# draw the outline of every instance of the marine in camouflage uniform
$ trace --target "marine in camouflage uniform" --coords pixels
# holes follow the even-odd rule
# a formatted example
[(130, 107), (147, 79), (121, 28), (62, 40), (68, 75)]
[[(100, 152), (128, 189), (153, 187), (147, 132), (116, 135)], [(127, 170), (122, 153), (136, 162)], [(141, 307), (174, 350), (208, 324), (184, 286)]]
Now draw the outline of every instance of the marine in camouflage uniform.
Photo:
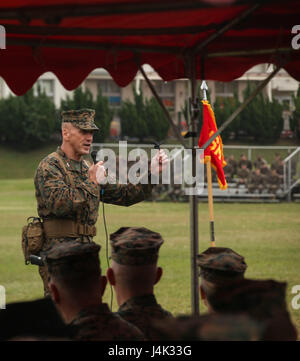
[(215, 312), (229, 315), (244, 313), (256, 321), (264, 324), (264, 331), (261, 339), (265, 341), (297, 341), (297, 331), (291, 320), (286, 303), (286, 290), (287, 284), (283, 282), (279, 282), (272, 280), (257, 280), (243, 279), (232, 283), (223, 288), (216, 289), (215, 297), (211, 300)]
[[(111, 257), (113, 262), (110, 271), (114, 273), (115, 282), (111, 282), (115, 288), (119, 305), (118, 315), (139, 328), (143, 333), (147, 340), (156, 340), (157, 336), (155, 332), (152, 328), (152, 322), (155, 320), (164, 320), (172, 317), (171, 313), (163, 309), (157, 302), (153, 291), (157, 260), (160, 246), (164, 243), (160, 234), (144, 228), (130, 227), (123, 227), (116, 232), (110, 235), (111, 245)], [(124, 281), (124, 277), (127, 271), (134, 275), (130, 280), (130, 284), (126, 283), (126, 292), (130, 291), (130, 297), (126, 296), (119, 302), (121, 294), (120, 287)], [(144, 272), (150, 273), (151, 281), (147, 280), (140, 276)], [(109, 276), (109, 270), (107, 274), (109, 281), (113, 278)], [(143, 293), (146, 288), (151, 291)], [(143, 284), (142, 289), (137, 286)], [(116, 270), (121, 267), (121, 271)]]
[[(101, 185), (96, 184), (90, 180), (88, 172), (90, 164), (81, 158), (80, 161), (68, 158), (64, 151), (59, 146), (57, 151), (49, 155), (40, 162), (35, 175), (34, 180), (38, 210), (38, 215), (44, 220), (44, 229), (46, 238), (42, 250), (44, 251), (63, 241), (91, 242), (96, 233), (95, 225), (98, 217), (98, 211), (100, 199), (104, 202), (118, 205), (127, 206), (140, 202), (151, 195), (152, 187), (149, 180), (148, 184), (112, 184), (108, 183)], [(70, 123), (75, 127), (84, 132), (92, 132), (98, 129), (94, 122), (94, 117), (95, 111), (90, 109), (82, 109), (62, 112), (62, 123)], [(45, 296), (49, 296), (49, 291), (47, 285), (47, 271), (46, 267), (39, 267), (39, 272), (44, 284), (44, 290)]]
[(275, 169), (274, 168), (271, 172), (271, 174), (266, 177), (266, 181), (268, 192), (276, 194), (276, 193), (280, 188), (282, 181), (280, 177), (277, 173)]
[(260, 169), (257, 168), (257, 169), (250, 174), (247, 180), (247, 184), (248, 190), (250, 193), (254, 193), (257, 190), (260, 194), (265, 188), (265, 182), (266, 180), (264, 176), (260, 173)]
[(229, 157), (227, 164), (229, 164), (231, 167), (233, 172), (232, 175), (233, 176), (237, 173), (238, 163), (235, 159), (233, 154), (232, 153)]
[(262, 164), (262, 165), (260, 169), (261, 174), (266, 177), (268, 177), (271, 173), (270, 167), (269, 167), (267, 163), (266, 163)]
[(245, 154), (241, 154), (239, 163), (238, 164), (238, 168), (242, 168), (242, 165), (245, 164), (247, 168), (251, 171), (252, 169), (252, 162), (249, 160), (247, 158)]
[(72, 331), (73, 339), (80, 341), (140, 341), (145, 339), (142, 333), (133, 325), (129, 323), (110, 311), (107, 304), (102, 302), (102, 297), (105, 287), (105, 277), (101, 276), (99, 253), (101, 247), (93, 242), (88, 243), (72, 242), (63, 242), (42, 253), (43, 259), (47, 266), (50, 277), (50, 290), (52, 298), (58, 310), (66, 323)]
[(214, 313), (197, 316), (180, 316), (176, 318), (162, 321), (156, 321), (153, 326), (156, 330), (159, 340), (164, 341), (184, 341), (188, 342), (195, 341), (258, 341), (262, 339), (264, 328), (264, 324), (254, 320), (246, 314), (218, 314)]
[(232, 182), (233, 180), (234, 175), (235, 171), (233, 165), (227, 161), (227, 159), (224, 160), (228, 163), (227, 164), (224, 168), (224, 172), (227, 182)]
[(250, 172), (245, 163), (244, 165), (243, 163), (242, 168), (238, 168), (237, 175), (237, 182), (236, 186), (238, 189), (240, 185), (247, 185), (247, 179), (249, 176)]
[(211, 247), (197, 256), (197, 264), (200, 270), (199, 274), (200, 278), (200, 291), (201, 297), (208, 308), (209, 312), (215, 312), (210, 302), (214, 297), (216, 290), (221, 287), (222, 288), (238, 279), (242, 279), (247, 268), (247, 265), (243, 257), (231, 249), (222, 247)]
[(261, 169), (262, 165), (265, 164), (266, 164), (266, 162), (262, 157), (261, 155), (258, 155), (257, 158), (254, 163), (254, 167), (257, 168)]

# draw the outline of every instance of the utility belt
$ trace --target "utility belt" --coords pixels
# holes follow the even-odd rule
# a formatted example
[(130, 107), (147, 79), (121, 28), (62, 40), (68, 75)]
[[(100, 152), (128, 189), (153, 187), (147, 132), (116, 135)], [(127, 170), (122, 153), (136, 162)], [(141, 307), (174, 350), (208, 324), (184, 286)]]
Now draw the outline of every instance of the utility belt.
[(55, 238), (72, 237), (76, 238), (82, 236), (92, 236), (92, 237), (96, 236), (96, 227), (85, 224), (81, 224), (75, 221), (66, 219), (53, 219), (49, 220), (45, 219), (43, 223), (44, 234), (46, 239), (51, 238)]
[(42, 220), (41, 218), (37, 217), (29, 217), (27, 220), (27, 225), (23, 227), (22, 232), (22, 246), (23, 252), (25, 259), (25, 264), (29, 264), (29, 260), (31, 255), (38, 256), (46, 240), (52, 238), (66, 238), (64, 237), (78, 238), (82, 236), (89, 236), (93, 237), (96, 236), (96, 227), (85, 224), (81, 224), (73, 220), (63, 219), (52, 219), (48, 220), (46, 219)]

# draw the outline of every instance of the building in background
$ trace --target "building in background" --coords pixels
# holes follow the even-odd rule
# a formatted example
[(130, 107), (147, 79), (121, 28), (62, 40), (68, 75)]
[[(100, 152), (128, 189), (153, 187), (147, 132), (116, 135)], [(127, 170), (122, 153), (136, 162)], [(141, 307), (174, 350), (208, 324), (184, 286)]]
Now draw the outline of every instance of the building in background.
[[(110, 106), (115, 109), (119, 109), (123, 101), (128, 100), (133, 102), (134, 97), (133, 92), (133, 85), (137, 90), (141, 89), (145, 97), (151, 97), (152, 94), (142, 75), (138, 72), (133, 82), (127, 86), (122, 88), (117, 85), (112, 79), (108, 72), (103, 69), (96, 69), (90, 73), (82, 84), (83, 89), (89, 89), (95, 99), (100, 87), (103, 95), (108, 97)], [(174, 122), (178, 125), (182, 122), (184, 128), (184, 120), (182, 113), (185, 106), (185, 102), (188, 97), (188, 81), (185, 79), (176, 80), (168, 82), (163, 81), (155, 71), (148, 65), (143, 66), (163, 102), (169, 111)], [(261, 64), (254, 67), (248, 71), (241, 77), (231, 82), (227, 82), (207, 81), (211, 102), (213, 104), (217, 98), (232, 97), (236, 94), (241, 102), (243, 99), (243, 94), (248, 82), (255, 84), (263, 81), (274, 68), (265, 64)], [(269, 83), (262, 92), (271, 100), (274, 99), (285, 105), (284, 122), (284, 131), (289, 131), (289, 118), (293, 109), (293, 104), (292, 97), (296, 94), (299, 83), (295, 80), (285, 71), (281, 70)], [(66, 91), (57, 78), (53, 73), (48, 72), (41, 75), (34, 86), (36, 92), (38, 84), (54, 102), (58, 109), (62, 99), (66, 99), (67, 96), (72, 96), (73, 91)], [(0, 78), (0, 98), (6, 98), (12, 93), (2, 78)], [(114, 123), (119, 121), (117, 111), (115, 113)]]

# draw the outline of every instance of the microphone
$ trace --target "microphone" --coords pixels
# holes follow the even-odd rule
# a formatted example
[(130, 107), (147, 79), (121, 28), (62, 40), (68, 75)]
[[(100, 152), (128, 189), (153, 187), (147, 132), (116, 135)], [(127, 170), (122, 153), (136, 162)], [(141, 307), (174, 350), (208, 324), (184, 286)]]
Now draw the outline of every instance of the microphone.
[(154, 141), (153, 144), (154, 142), (154, 149), (160, 149), (160, 144), (159, 143)]
[(97, 151), (92, 151), (91, 153), (91, 157), (93, 161), (94, 164), (98, 163), (97, 162), (96, 158), (97, 156)]

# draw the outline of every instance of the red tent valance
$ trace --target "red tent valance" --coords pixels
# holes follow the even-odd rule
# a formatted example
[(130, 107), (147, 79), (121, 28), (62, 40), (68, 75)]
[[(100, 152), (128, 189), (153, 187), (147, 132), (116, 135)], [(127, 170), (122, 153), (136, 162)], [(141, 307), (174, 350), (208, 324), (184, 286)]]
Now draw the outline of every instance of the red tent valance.
[[(140, 64), (150, 64), (164, 80), (170, 80), (189, 77), (187, 64), (192, 56), (196, 59), (196, 77), (222, 81), (230, 81), (240, 76), (251, 67), (260, 63), (281, 64), (295, 79), (300, 80), (300, 51), (292, 49), (291, 43), (294, 36), (291, 31), (294, 25), (300, 24), (300, 13), (299, 2), (294, 0), (283, 1), (199, 1), (181, 0), (165, 1), (121, 0), (105, 1), (67, 0), (61, 6), (61, 1), (49, 0), (13, 0), (0, 2), (0, 24), (4, 26), (6, 31), (6, 49), (0, 50), (0, 73), (14, 93), (20, 95), (25, 93), (34, 83), (41, 74), (47, 71), (54, 72), (65, 88), (71, 90), (77, 87), (93, 69), (104, 67), (121, 87), (131, 83)], [(238, 22), (214, 40), (203, 46), (204, 42), (234, 20), (242, 18)]]

